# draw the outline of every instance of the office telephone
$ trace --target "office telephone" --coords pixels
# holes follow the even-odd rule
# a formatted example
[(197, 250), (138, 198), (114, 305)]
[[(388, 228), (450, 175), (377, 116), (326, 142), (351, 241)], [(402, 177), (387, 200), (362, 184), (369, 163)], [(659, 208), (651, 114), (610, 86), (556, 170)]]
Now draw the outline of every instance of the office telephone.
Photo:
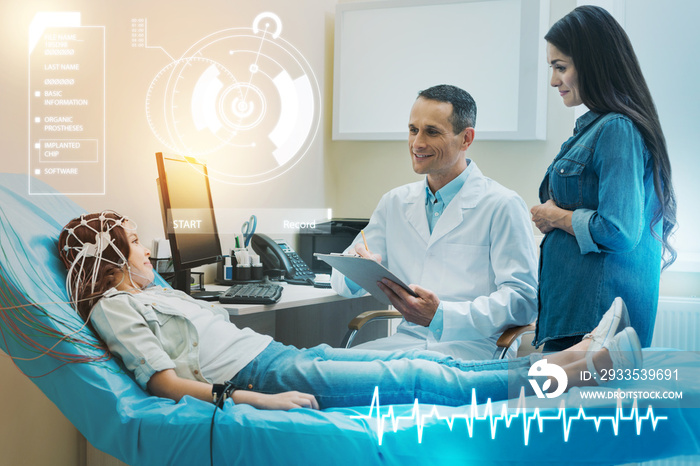
[(265, 234), (254, 234), (251, 240), (251, 244), (253, 249), (260, 257), (263, 267), (263, 273), (271, 277), (279, 276), (285, 281), (289, 283), (298, 284), (313, 285), (314, 281), (315, 275), (308, 266), (286, 242), (282, 240), (273, 240)]

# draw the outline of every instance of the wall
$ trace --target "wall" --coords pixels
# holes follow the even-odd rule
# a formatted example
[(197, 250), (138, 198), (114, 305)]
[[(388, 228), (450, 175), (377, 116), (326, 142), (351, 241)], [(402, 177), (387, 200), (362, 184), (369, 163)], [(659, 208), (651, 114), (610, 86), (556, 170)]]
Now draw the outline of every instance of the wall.
[(700, 62), (694, 58), (700, 42), (695, 19), (700, 15), (700, 3), (678, 0), (662, 5), (651, 0), (627, 0), (624, 12), (624, 22), (630, 38), (636, 48), (641, 67), (656, 103), (666, 139), (672, 166), (673, 182), (678, 205), (678, 229), (672, 241), (678, 252), (678, 260), (662, 275), (661, 284), (662, 296), (700, 297), (700, 243), (697, 238), (700, 227), (697, 202), (700, 197), (700, 185), (697, 181), (700, 174), (700, 166), (697, 155), (696, 131), (697, 109), (700, 102), (700, 90), (695, 86), (677, 85), (679, 71), (671, 64), (686, 63), (683, 73), (690, 76), (700, 74)]
[[(107, 177), (104, 195), (72, 196), (88, 210), (115, 209), (135, 219), (144, 238), (163, 237), (155, 180), (157, 175), (154, 153), (158, 151), (174, 153), (173, 148), (163, 143), (165, 128), (159, 127), (152, 131), (146, 108), (149, 87), (163, 78), (158, 75), (196, 43), (206, 42), (206, 37), (216, 32), (233, 28), (249, 28), (244, 33), (249, 34), (255, 17), (262, 12), (274, 12), (282, 21), (281, 38), (299, 51), (310, 67), (322, 93), (325, 80), (325, 28), (327, 15), (332, 14), (334, 2), (328, 0), (268, 1), (262, 6), (256, 2), (211, 0), (196, 5), (184, 0), (165, 2), (67, 0), (59, 2), (46, 1), (14, 2), (4, 0), (0, 3), (5, 43), (14, 45), (3, 50), (6, 73), (0, 78), (2, 89), (2, 108), (14, 110), (2, 112), (2, 170), (8, 172), (26, 172), (28, 128), (27, 78), (28, 26), (37, 11), (77, 11), (81, 13), (81, 25), (90, 26), (106, 25), (104, 53), (96, 47), (91, 52), (98, 61), (105, 55), (106, 81), (105, 87), (106, 113), (105, 159)], [(324, 163), (322, 153), (324, 134), (321, 126), (305, 156), (284, 175), (269, 183), (242, 186), (231, 183), (224, 177), (224, 182), (212, 183), (214, 201), (219, 209), (289, 208), (325, 208)], [(182, 155), (198, 155), (212, 166), (226, 157), (239, 161), (244, 156), (252, 160), (269, 154), (257, 153), (235, 142), (212, 154), (178, 151)], [(150, 48), (131, 47), (132, 19), (147, 19), (147, 42)], [(240, 83), (250, 78), (248, 69), (237, 69), (235, 79)], [(226, 175), (233, 175), (249, 160), (244, 160), (234, 168), (229, 164)], [(264, 142), (260, 134), (253, 134), (246, 144)], [(57, 178), (41, 177), (50, 183)], [(276, 103), (270, 99), (268, 110)]]
[[(334, 215), (342, 217), (365, 217), (370, 215), (382, 194), (396, 186), (421, 179), (411, 171), (407, 142), (373, 142), (329, 141), (327, 145), (327, 160), (335, 175), (332, 185), (336, 187), (334, 202)], [(479, 127), (477, 115), (476, 140), (469, 149), (467, 155), (474, 160), (485, 174), (517, 192), (523, 197), (528, 206), (538, 203), (537, 194), (542, 175), (559, 149), (561, 143), (571, 135), (574, 121), (574, 111), (563, 106), (555, 90), (551, 90), (548, 101), (547, 136), (546, 141), (508, 141), (504, 142), (488, 141), (479, 141)], [(553, 1), (551, 5), (551, 22), (559, 18), (575, 7), (575, 1)], [(516, 72), (510, 64), (496, 62), (493, 67), (493, 73), (503, 73)], [(460, 50), (455, 46), (455, 60), (467, 61), (469, 54), (468, 43)], [(327, 94), (326, 108), (329, 112), (331, 94)], [(420, 63), (420, 57), (416, 57), (416, 62)], [(407, 68), (406, 73), (414, 71)]]
[(75, 466), (82, 465), (83, 453), (80, 448), (82, 437), (74, 427), (47, 397), (25, 376), (16, 368), (4, 352), (0, 351), (0, 371), (2, 382), (0, 386), (0, 453), (0, 466), (28, 465), (45, 466)]

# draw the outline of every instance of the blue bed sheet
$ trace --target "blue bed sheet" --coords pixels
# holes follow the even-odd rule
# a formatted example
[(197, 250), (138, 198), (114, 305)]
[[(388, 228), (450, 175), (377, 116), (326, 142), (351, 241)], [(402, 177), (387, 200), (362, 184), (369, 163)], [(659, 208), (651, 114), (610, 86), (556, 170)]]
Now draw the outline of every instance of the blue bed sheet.
[[(655, 411), (657, 416), (667, 416), (652, 429), (650, 422), (643, 421), (639, 432), (635, 422), (622, 421), (616, 434), (612, 429), (613, 422), (601, 421), (599, 430), (593, 421), (574, 421), (568, 434), (561, 421), (546, 420), (542, 433), (536, 421), (526, 425), (521, 415), (509, 424), (483, 415), (489, 407), (497, 414), (506, 402), (470, 407), (393, 406), (389, 407), (361, 407), (320, 411), (301, 409), (288, 412), (258, 410), (246, 405), (235, 406), (229, 401), (216, 415), (212, 430), (213, 405), (186, 396), (180, 403), (152, 396), (141, 389), (114, 358), (88, 363), (72, 363), (46, 356), (37, 358), (37, 350), (17, 336), (25, 332), (33, 341), (55, 351), (75, 356), (100, 356), (103, 352), (93, 344), (98, 343), (67, 302), (64, 268), (56, 255), (56, 241), (63, 224), (84, 211), (65, 196), (28, 195), (26, 174), (0, 174), (0, 305), (2, 314), (0, 347), (15, 358), (18, 365), (33, 381), (95, 447), (133, 465), (197, 465), (210, 463), (210, 432), (214, 432), (213, 445), (214, 464), (259, 465), (303, 464), (308, 465), (500, 464), (551, 463), (612, 464), (699, 453), (700, 417), (696, 410), (669, 403)], [(575, 416), (578, 391), (574, 390), (537, 412), (542, 416), (562, 416), (561, 401), (565, 402), (567, 416)], [(587, 415), (603, 418), (616, 410), (608, 399), (587, 404)], [(700, 406), (700, 390), (688, 382), (680, 385), (689, 406)], [(698, 371), (697, 355), (678, 354), (676, 364)], [(648, 355), (649, 363), (669, 364), (669, 351)], [(59, 334), (75, 334), (75, 342), (61, 341), (47, 329)], [(36, 332), (37, 322), (45, 326), (44, 332)], [(423, 414), (416, 419), (416, 409)]]

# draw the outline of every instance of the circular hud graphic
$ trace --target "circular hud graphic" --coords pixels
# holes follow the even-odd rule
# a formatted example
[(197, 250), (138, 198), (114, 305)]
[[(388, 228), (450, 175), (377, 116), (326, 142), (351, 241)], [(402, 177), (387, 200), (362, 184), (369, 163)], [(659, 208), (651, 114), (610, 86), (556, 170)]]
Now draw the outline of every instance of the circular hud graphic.
[(306, 154), (318, 130), (320, 109), (320, 90), (312, 70), (302, 55), (290, 44), (280, 37), (281, 21), (273, 13), (263, 13), (256, 18), (252, 28), (239, 28), (223, 30), (206, 37), (191, 47), (181, 58), (170, 63), (157, 74), (149, 88), (146, 101), (146, 109), (149, 125), (162, 144), (178, 155), (199, 157), (206, 161), (210, 177), (230, 184), (253, 184), (270, 180), (289, 170)]

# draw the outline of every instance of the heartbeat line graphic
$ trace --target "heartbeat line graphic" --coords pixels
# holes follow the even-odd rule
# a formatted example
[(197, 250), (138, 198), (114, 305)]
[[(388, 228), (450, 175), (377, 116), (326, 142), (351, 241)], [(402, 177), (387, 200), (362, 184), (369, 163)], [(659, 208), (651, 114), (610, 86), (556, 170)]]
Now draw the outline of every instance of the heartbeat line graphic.
[(399, 416), (394, 415), (394, 406), (389, 406), (386, 414), (381, 414), (381, 406), (379, 402), (379, 387), (375, 388), (368, 415), (357, 415), (350, 418), (370, 421), (375, 420), (378, 437), (378, 444), (381, 445), (386, 425), (389, 420), (393, 433), (397, 432), (401, 423), (417, 426), (418, 443), (422, 443), (423, 433), (427, 421), (433, 418), (446, 424), (451, 432), (456, 420), (462, 419), (466, 422), (469, 438), (473, 436), (474, 426), (477, 421), (488, 421), (491, 432), (491, 438), (495, 440), (498, 423), (503, 422), (506, 429), (520, 418), (523, 426), (524, 445), (528, 445), (531, 425), (536, 422), (540, 433), (544, 432), (544, 421), (560, 421), (564, 430), (564, 441), (568, 441), (573, 421), (593, 421), (597, 432), (604, 421), (610, 421), (614, 434), (618, 435), (620, 424), (624, 421), (634, 421), (637, 435), (640, 435), (644, 421), (649, 421), (654, 431), (660, 420), (667, 420), (668, 416), (655, 416), (651, 404), (644, 415), (640, 413), (635, 399), (628, 415), (623, 414), (622, 399), (618, 398), (615, 414), (608, 416), (587, 415), (584, 408), (580, 406), (575, 415), (568, 415), (563, 400), (556, 414), (546, 415), (540, 413), (540, 408), (535, 408), (533, 412), (528, 413), (524, 390), (522, 388), (514, 413), (508, 414), (508, 405), (502, 404), (500, 414), (495, 415), (493, 405), (489, 397), (481, 415), (476, 402), (476, 390), (472, 389), (472, 401), (466, 412), (444, 416), (439, 413), (438, 407), (434, 405), (427, 414), (421, 414), (421, 407), (417, 398), (409, 415)]

